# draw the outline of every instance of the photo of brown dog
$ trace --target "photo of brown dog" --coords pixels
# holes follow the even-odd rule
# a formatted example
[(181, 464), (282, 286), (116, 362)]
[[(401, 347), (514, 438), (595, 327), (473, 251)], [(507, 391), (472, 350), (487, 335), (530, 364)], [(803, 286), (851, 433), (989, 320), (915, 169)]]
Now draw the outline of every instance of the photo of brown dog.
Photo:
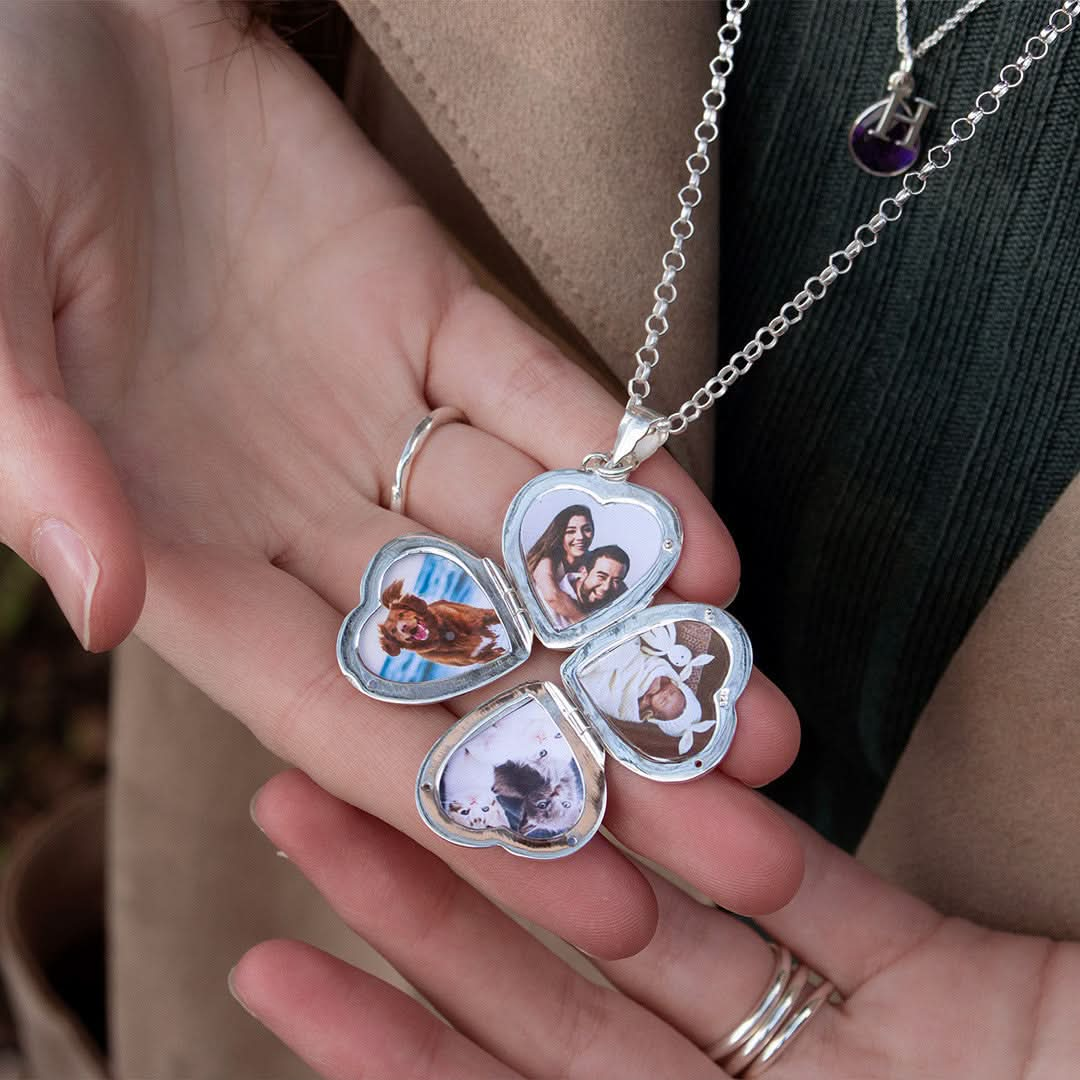
[(511, 647), (509, 638), (489, 595), (460, 563), (434, 551), (405, 554), (387, 567), (381, 579), (380, 607), (370, 616), (360, 633), (357, 648), (362, 664), (380, 677), (402, 683), (428, 682), (450, 677), (465, 669), (484, 665), (505, 656)]
[(431, 661), (448, 666), (468, 666), (493, 660), (505, 653), (505, 649), (498, 645), (495, 629), (500, 621), (494, 609), (474, 607), (467, 604), (444, 600), (428, 602), (415, 595), (404, 593), (404, 580), (398, 579), (387, 586), (380, 601), (388, 610), (387, 616), (379, 625), (379, 636), (382, 649), (388, 656), (396, 657), (404, 650), (410, 650)]

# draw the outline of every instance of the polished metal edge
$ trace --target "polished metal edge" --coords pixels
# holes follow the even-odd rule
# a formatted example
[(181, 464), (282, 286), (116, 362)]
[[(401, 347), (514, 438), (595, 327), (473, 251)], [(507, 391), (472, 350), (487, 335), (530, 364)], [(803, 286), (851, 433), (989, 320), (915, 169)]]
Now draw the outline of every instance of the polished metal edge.
[[(437, 536), (411, 534), (396, 538), (383, 546), (368, 565), (361, 583), (360, 604), (345, 617), (337, 637), (337, 655), (340, 668), (352, 685), (368, 696), (383, 701), (411, 704), (434, 703), (483, 687), (518, 667), (528, 658), (532, 643), (531, 631), (507, 598), (511, 594), (500, 570), (492, 561), (481, 558), (459, 545)], [(511, 647), (507, 653), (481, 667), (440, 679), (416, 683), (402, 683), (382, 678), (363, 665), (357, 650), (360, 632), (367, 619), (379, 609), (382, 580), (388, 568), (403, 556), (424, 553), (440, 555), (462, 567), (488, 595), (506, 630)]]
[[(603, 752), (564, 693), (550, 682), (533, 682), (520, 685), (489, 700), (462, 718), (437, 741), (424, 759), (417, 777), (416, 802), (422, 819), (438, 835), (456, 845), (477, 848), (497, 846), (517, 856), (545, 860), (563, 857), (581, 849), (599, 828), (606, 808), (606, 787)], [(442, 809), (439, 793), (443, 770), (452, 752), (477, 732), (530, 699), (541, 705), (569, 742), (582, 774), (585, 795), (583, 814), (572, 830), (557, 838), (535, 839), (514, 836), (509, 830), (498, 828), (471, 830), (452, 820)]]
[[(751, 643), (743, 627), (722, 609), (708, 605), (682, 603), (651, 607), (600, 633), (567, 658), (561, 666), (561, 674), (574, 704), (581, 711), (607, 753), (638, 775), (662, 782), (681, 782), (704, 775), (721, 761), (730, 747), (737, 726), (736, 701), (747, 684), (753, 664)], [(730, 653), (731, 665), (723, 683), (712, 698), (718, 724), (702, 752), (682, 762), (660, 762), (641, 753), (620, 736), (592, 703), (578, 673), (591, 659), (653, 627), (681, 620), (705, 622), (722, 637)]]
[[(528, 483), (514, 496), (504, 521), (502, 539), (504, 563), (537, 637), (548, 648), (563, 650), (574, 649), (601, 631), (647, 605), (671, 574), (680, 556), (683, 538), (681, 523), (672, 504), (657, 492), (622, 480), (609, 480), (584, 470), (561, 470), (543, 474)], [(556, 629), (543, 605), (534, 593), (520, 542), (521, 526), (530, 504), (540, 495), (557, 490), (583, 491), (603, 504), (624, 503), (639, 506), (654, 516), (661, 528), (661, 555), (647, 573), (634, 587), (600, 611), (565, 629)]]

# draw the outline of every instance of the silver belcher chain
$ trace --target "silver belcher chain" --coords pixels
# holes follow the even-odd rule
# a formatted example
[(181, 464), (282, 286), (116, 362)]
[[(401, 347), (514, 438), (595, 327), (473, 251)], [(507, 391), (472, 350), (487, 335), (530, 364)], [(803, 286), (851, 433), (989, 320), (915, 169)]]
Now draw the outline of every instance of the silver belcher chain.
[[(726, 364), (671, 415), (652, 426), (665, 436), (681, 433), (719, 400), (734, 382), (746, 374), (811, 307), (825, 297), (830, 287), (851, 269), (857, 257), (875, 244), (886, 226), (899, 220), (906, 204), (924, 192), (930, 175), (943, 172), (951, 163), (953, 150), (973, 138), (981, 121), (998, 111), (1005, 96), (1020, 86), (1031, 67), (1046, 57), (1054, 44), (1073, 27), (1080, 14), (1080, 0), (1067, 0), (1050, 14), (1039, 32), (1027, 39), (1019, 57), (1001, 69), (998, 82), (975, 98), (973, 109), (952, 122), (949, 139), (931, 148), (923, 165), (904, 174), (900, 188), (880, 203), (877, 212), (856, 228), (849, 244), (830, 255), (823, 269), (806, 280), (802, 289), (780, 307), (777, 315), (755, 333), (743, 347), (730, 356)], [(742, 17), (751, 0), (727, 0), (727, 17), (718, 32), (720, 47), (710, 66), (712, 84), (703, 98), (704, 114), (694, 133), (698, 145), (686, 162), (691, 178), (679, 192), (680, 214), (670, 228), (674, 243), (662, 258), (663, 275), (653, 294), (656, 302), (645, 323), (646, 340), (636, 353), (637, 371), (628, 383), (628, 410), (640, 410), (651, 389), (650, 375), (659, 362), (658, 342), (668, 328), (667, 312), (677, 296), (674, 280), (686, 263), (683, 247), (693, 232), (690, 214), (701, 198), (700, 180), (709, 167), (708, 148), (718, 135), (718, 115), (726, 100), (726, 82), (733, 70), (734, 47), (740, 38)]]
[(637, 366), (634, 377), (627, 383), (630, 400), (639, 402), (650, 393), (649, 376), (659, 360), (658, 342), (668, 329), (667, 311), (677, 298), (676, 277), (686, 266), (685, 243), (693, 234), (692, 211), (701, 201), (701, 179), (710, 166), (709, 148), (719, 135), (718, 116), (726, 101), (726, 84), (734, 69), (734, 47), (741, 37), (741, 17), (751, 0), (727, 0), (727, 16), (717, 33), (719, 44), (717, 53), (710, 62), (711, 85), (702, 98), (703, 114), (693, 133), (697, 143), (695, 151), (685, 160), (689, 179), (677, 194), (681, 212), (669, 228), (674, 242), (662, 257), (662, 278), (653, 291), (655, 303), (645, 322), (646, 339), (635, 355)]

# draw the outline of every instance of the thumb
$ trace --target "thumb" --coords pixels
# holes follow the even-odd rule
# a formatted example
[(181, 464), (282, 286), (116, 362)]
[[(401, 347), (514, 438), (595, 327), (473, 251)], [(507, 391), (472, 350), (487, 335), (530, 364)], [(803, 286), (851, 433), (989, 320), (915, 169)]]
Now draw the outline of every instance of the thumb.
[(88, 423), (67, 403), (56, 358), (52, 305), (45, 279), (36, 215), (18, 206), (9, 217), (11, 232), (0, 252), (0, 414), (5, 418), (0, 428), (0, 539), (33, 566), (47, 581), (61, 609), (85, 648), (100, 652), (117, 644), (132, 630), (142, 606), (145, 588), (145, 571), (135, 519), (102, 443)]

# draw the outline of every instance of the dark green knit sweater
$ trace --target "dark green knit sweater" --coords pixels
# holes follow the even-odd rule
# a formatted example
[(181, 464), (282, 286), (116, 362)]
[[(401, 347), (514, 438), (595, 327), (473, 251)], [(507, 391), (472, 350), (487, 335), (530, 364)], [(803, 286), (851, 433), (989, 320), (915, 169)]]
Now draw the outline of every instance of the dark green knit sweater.
[[(733, 610), (748, 625), (761, 668), (790, 694), (801, 715), (805, 743), (795, 768), (770, 792), (845, 847), (857, 843), (929, 693), (997, 582), (1080, 466), (1080, 31), (1074, 30), (955, 154), (947, 174), (937, 177), (821, 304), (718, 405), (717, 508), (734, 533), (744, 561), (743, 587)], [(748, 13), (722, 124), (721, 354), (732, 352), (842, 246), (898, 183), (860, 173), (849, 158), (845, 133), (857, 113), (883, 95), (884, 80), (897, 65), (892, 2), (762, 2)], [(939, 105), (924, 134), (938, 142), (1055, 6), (1050, 0), (991, 0), (914, 66), (918, 93)], [(912, 2), (912, 38), (919, 42), (956, 5)]]

